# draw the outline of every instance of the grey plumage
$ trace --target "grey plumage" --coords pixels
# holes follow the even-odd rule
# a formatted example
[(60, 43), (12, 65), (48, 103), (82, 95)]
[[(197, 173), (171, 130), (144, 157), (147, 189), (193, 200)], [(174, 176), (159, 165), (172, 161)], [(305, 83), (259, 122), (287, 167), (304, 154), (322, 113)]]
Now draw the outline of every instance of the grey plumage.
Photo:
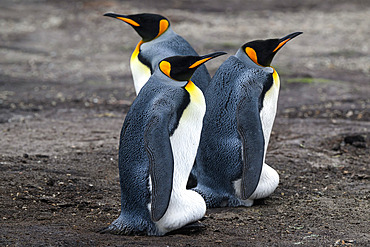
[[(207, 109), (204, 119), (203, 129), (196, 159), (196, 167), (192, 170), (198, 181), (198, 185), (195, 190), (201, 194), (205, 199), (208, 207), (233, 206), (239, 206), (243, 204), (235, 194), (232, 182), (242, 178), (243, 168), (242, 153), (243, 143), (242, 136), (239, 132), (238, 122), (241, 116), (249, 117), (255, 122), (252, 126), (256, 126), (254, 132), (250, 133), (250, 140), (244, 140), (245, 144), (252, 142), (251, 148), (255, 148), (255, 152), (260, 154), (253, 157), (259, 161), (259, 167), (250, 167), (257, 169), (254, 174), (258, 175), (261, 172), (264, 143), (262, 129), (258, 114), (261, 103), (261, 94), (264, 86), (262, 82), (267, 82), (273, 78), (262, 70), (248, 68), (239, 58), (232, 56), (223, 63), (214, 76), (207, 91), (205, 93)], [(250, 190), (253, 192), (258, 182), (258, 176), (256, 182)], [(247, 116), (240, 111), (249, 111)], [(252, 131), (247, 128), (243, 131)], [(252, 104), (258, 106), (253, 108)]]
[(221, 65), (212, 79), (209, 86), (205, 92), (207, 110), (203, 122), (203, 128), (195, 164), (191, 174), (197, 179), (197, 186), (193, 189), (204, 197), (208, 207), (239, 206), (251, 206), (254, 199), (262, 198), (271, 194), (278, 185), (279, 177), (276, 171), (264, 163), (268, 143), (276, 112), (280, 81), (277, 72), (270, 65), (274, 56), (288, 41), (302, 33), (296, 32), (279, 39), (258, 40), (249, 42), (243, 45), (234, 56), (232, 56)]
[[(184, 38), (177, 34), (169, 26), (169, 30), (166, 31), (161, 38), (153, 40), (149, 43), (143, 43), (141, 46), (141, 50), (139, 54), (139, 59), (143, 61), (149, 61), (151, 70), (154, 71), (158, 65), (158, 62), (167, 57), (175, 56), (179, 55), (184, 56), (198, 56), (198, 54), (188, 42)], [(204, 92), (208, 86), (211, 79), (210, 75), (205, 65), (201, 65), (194, 73), (192, 77), (192, 81)]]
[[(119, 150), (119, 170), (121, 190), (121, 214), (104, 232), (128, 235), (138, 234), (153, 235), (162, 235), (199, 219), (204, 216), (206, 206), (202, 197), (197, 193), (186, 189), (186, 182), (194, 162), (197, 149), (199, 142), (203, 117), (205, 112), (205, 102), (202, 92), (193, 83), (190, 78), (196, 69), (203, 63), (224, 53), (219, 52), (201, 56), (177, 56), (167, 58), (161, 61), (148, 81), (140, 91), (127, 114), (121, 132)], [(184, 135), (190, 128), (193, 134)]]
[[(144, 13), (132, 15), (123, 15), (111, 13), (104, 14), (107, 16), (119, 19), (131, 25), (143, 39), (138, 44), (131, 57), (131, 68), (133, 75), (136, 92), (138, 93), (143, 85), (144, 85), (156, 68), (159, 61), (168, 57), (175, 56), (198, 56), (198, 54), (186, 40), (172, 30), (169, 20), (161, 15), (149, 13)], [(201, 65), (195, 72), (192, 78), (193, 82), (203, 91), (206, 89), (211, 78), (205, 65)], [(143, 77), (146, 72), (141, 71), (141, 65), (151, 70), (148, 74)], [(132, 63), (137, 57), (140, 64)]]

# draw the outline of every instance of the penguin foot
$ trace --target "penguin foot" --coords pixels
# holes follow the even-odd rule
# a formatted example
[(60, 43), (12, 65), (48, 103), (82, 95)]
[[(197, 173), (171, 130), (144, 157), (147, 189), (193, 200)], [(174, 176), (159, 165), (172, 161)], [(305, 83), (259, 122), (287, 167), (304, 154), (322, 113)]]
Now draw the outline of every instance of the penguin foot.
[(202, 196), (206, 203), (207, 208), (214, 208), (231, 207), (246, 206), (238, 198), (231, 194), (223, 192), (224, 191), (218, 191), (214, 190), (209, 187), (197, 184), (199, 185), (197, 187), (192, 189), (193, 190), (197, 192)]
[(250, 199), (242, 200), (243, 199), (238, 199), (238, 202), (235, 204), (234, 205), (230, 204), (231, 207), (240, 207), (238, 206), (250, 207), (254, 205), (255, 205), (255, 201)]
[(105, 228), (98, 230), (97, 233), (103, 234), (110, 233), (108, 234), (121, 235), (146, 235), (146, 233), (144, 232), (136, 231), (125, 228), (120, 228), (115, 225), (111, 224), (111, 225)]
[(181, 228), (177, 229), (167, 233), (166, 235), (172, 235), (179, 234), (186, 235), (190, 235), (194, 234), (199, 233), (206, 229), (206, 226), (203, 224), (197, 221), (197, 222), (190, 223), (186, 225)]
[(254, 200), (253, 206), (254, 205), (267, 205), (267, 203), (265, 199), (266, 198), (261, 198), (263, 199), (258, 199)]
[(111, 225), (110, 226), (98, 230), (97, 233), (104, 234), (108, 233), (116, 235), (123, 235), (119, 233), (123, 232), (120, 230), (119, 229), (118, 227)]
[(146, 221), (144, 221), (141, 219), (133, 218), (130, 220), (123, 220), (126, 218), (121, 215), (121, 216), (114, 221), (111, 225), (98, 231), (98, 233), (103, 234), (108, 233), (116, 235), (159, 235), (155, 229), (154, 225), (152, 225)]

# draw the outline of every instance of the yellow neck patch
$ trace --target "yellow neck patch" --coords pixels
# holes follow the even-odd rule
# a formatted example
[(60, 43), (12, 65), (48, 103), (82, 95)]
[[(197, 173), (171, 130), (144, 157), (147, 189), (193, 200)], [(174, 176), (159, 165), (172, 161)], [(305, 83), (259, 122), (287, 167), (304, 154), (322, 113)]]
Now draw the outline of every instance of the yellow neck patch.
[(204, 100), (203, 94), (199, 88), (190, 80), (189, 81), (186, 85), (185, 88), (190, 95), (191, 97), (191, 101), (195, 102), (200, 103), (202, 102), (202, 98)]
[(170, 63), (166, 61), (162, 61), (159, 65), (160, 70), (166, 75), (171, 78), (170, 73), (171, 69), (171, 65)]
[(143, 43), (142, 39), (141, 42), (140, 40), (136, 47), (131, 56), (131, 60), (136, 58), (138, 55), (140, 51), (140, 47)]
[(273, 79), (275, 86), (280, 87), (280, 79), (278, 74), (276, 70), (273, 68), (274, 72), (273, 73)]
[(136, 22), (128, 18), (120, 17), (116, 17), (116, 18), (121, 20), (133, 26), (139, 26), (141, 25)]

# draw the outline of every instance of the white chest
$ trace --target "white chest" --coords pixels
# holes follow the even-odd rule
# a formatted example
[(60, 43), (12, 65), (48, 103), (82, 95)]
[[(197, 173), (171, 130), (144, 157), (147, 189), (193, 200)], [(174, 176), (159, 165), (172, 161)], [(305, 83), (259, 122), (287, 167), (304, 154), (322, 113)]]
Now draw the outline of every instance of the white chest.
[(141, 89), (149, 79), (151, 75), (150, 67), (149, 69), (147, 66), (140, 62), (140, 60), (138, 58), (138, 53), (134, 53), (131, 58), (130, 65), (134, 83), (136, 94), (138, 94)]
[(280, 84), (278, 76), (274, 77), (274, 83), (270, 89), (265, 95), (263, 102), (263, 107), (260, 113), (260, 115), (263, 131), (265, 143), (265, 155), (270, 138), (271, 132), (275, 118), (277, 109), (277, 104)]
[(177, 128), (173, 134), (170, 138), (171, 145), (173, 153), (174, 161), (174, 186), (181, 188), (186, 188), (187, 180), (193, 165), (199, 144), (202, 127), (203, 118), (206, 110), (204, 98), (202, 94), (200, 101), (194, 101), (194, 99), (191, 99), (190, 103), (184, 111), (181, 117)]
[[(186, 189), (187, 181), (193, 165), (199, 144), (203, 118), (206, 110), (204, 97), (198, 88), (195, 88), (196, 93), (201, 93), (199, 94), (191, 95), (189, 104), (184, 111), (181, 117), (177, 128), (170, 138), (170, 141), (173, 153), (174, 165), (173, 184), (170, 201), (165, 215), (155, 224), (160, 233), (164, 233), (178, 228), (192, 222), (198, 220), (203, 217), (206, 211), (206, 205), (204, 199), (197, 192)], [(150, 203), (148, 207), (150, 210)]]

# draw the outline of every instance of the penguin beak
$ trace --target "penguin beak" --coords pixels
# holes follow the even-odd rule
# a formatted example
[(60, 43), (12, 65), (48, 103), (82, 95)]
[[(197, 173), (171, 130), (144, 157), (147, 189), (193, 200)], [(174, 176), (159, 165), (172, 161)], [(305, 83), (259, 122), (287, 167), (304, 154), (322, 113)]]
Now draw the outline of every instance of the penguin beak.
[(279, 38), (279, 42), (277, 46), (273, 51), (273, 53), (277, 52), (280, 48), (284, 46), (288, 41), (303, 33), (304, 32), (296, 32), (292, 33), (280, 39)]
[(225, 52), (217, 52), (209, 54), (202, 56), (200, 56), (198, 61), (197, 61), (191, 65), (190, 64), (189, 69), (195, 68), (201, 65), (209, 60), (217, 57), (223, 55), (228, 54)]
[(107, 16), (121, 20), (129, 24), (130, 25), (137, 27), (141, 25), (140, 24), (129, 18), (129, 17), (125, 15), (121, 15), (112, 13), (107, 13), (103, 15), (106, 16)]

